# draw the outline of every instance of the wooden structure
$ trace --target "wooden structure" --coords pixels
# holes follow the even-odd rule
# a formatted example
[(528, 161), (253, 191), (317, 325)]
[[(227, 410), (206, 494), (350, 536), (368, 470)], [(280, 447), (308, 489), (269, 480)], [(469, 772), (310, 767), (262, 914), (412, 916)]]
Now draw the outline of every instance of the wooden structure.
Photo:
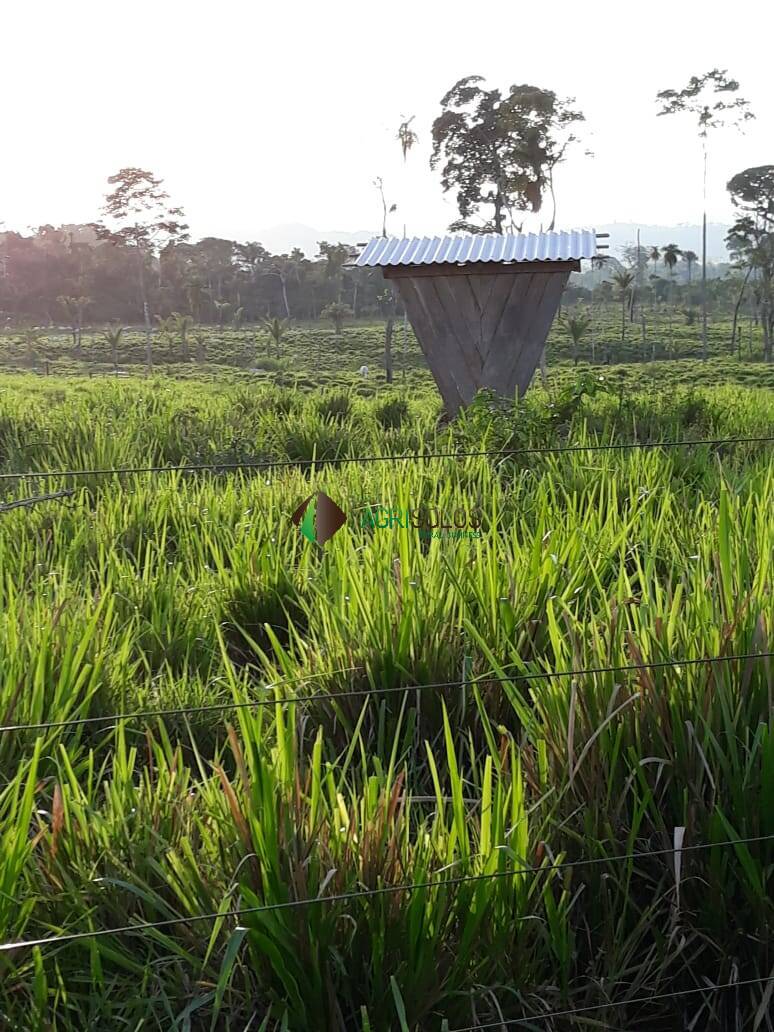
[(531, 382), (570, 272), (580, 269), (580, 260), (597, 254), (596, 234), (591, 230), (570, 233), (516, 234), (403, 239), (373, 238), (357, 259), (356, 266), (381, 267), (384, 277), (394, 282), (450, 415), (471, 402), (479, 389), (488, 388), (506, 396), (523, 395)]

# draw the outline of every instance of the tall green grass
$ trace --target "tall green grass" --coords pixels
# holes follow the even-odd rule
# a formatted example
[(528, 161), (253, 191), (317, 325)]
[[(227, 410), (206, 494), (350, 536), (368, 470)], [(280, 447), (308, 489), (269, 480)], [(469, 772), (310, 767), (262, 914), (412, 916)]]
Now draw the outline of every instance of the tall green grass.
[[(437, 1030), (509, 1018), (534, 1018), (534, 1028), (590, 1028), (590, 1018), (547, 1020), (548, 1011), (610, 1002), (593, 1016), (596, 1027), (769, 1028), (765, 986), (630, 1005), (632, 999), (771, 974), (773, 842), (742, 844), (741, 838), (774, 834), (774, 663), (763, 659), (548, 678), (525, 675), (767, 651), (774, 646), (774, 469), (771, 447), (739, 445), (731, 449), (698, 448), (323, 466), (253, 473), (54, 479), (49, 487), (75, 486), (75, 496), (0, 516), (0, 723), (45, 723), (134, 711), (262, 701), (271, 705), (0, 733), (0, 939), (7, 941), (176, 919), (175, 926), (0, 953), (0, 1020), (10, 1028)], [(434, 399), (411, 396), (385, 427), (378, 401), (170, 385), (91, 385), (1, 398), (0, 447), (4, 471), (227, 460), (225, 457), (340, 455), (682, 437), (766, 435), (774, 425), (772, 394), (719, 388), (689, 393), (534, 397), (514, 410), (485, 399), (449, 430), (437, 429)], [(359, 527), (359, 512), (371, 505), (481, 510), (480, 540), (421, 539), (411, 529)], [(303, 540), (288, 517), (310, 490), (325, 490), (348, 515), (347, 525), (321, 550)], [(604, 859), (672, 848), (675, 828), (685, 828), (685, 844), (737, 844), (639, 859)], [(294, 901), (375, 889), (381, 894), (294, 907)], [(188, 922), (202, 912), (224, 915), (210, 922)], [(7, 495), (36, 492), (36, 478)], [(279, 905), (231, 918), (229, 911)]]

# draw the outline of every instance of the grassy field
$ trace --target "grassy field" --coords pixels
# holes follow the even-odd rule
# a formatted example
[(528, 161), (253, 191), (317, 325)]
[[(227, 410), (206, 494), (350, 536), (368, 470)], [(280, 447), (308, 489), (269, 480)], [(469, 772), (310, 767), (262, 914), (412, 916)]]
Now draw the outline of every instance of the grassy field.
[[(2, 473), (286, 459), (291, 465), (260, 470), (6, 479), (0, 502), (65, 490), (72, 495), (0, 513), (0, 938), (7, 942), (113, 929), (110, 934), (0, 951), (0, 1025), (11, 1029), (320, 1030), (324, 1032), (436, 1032), (476, 1027), (562, 1029), (772, 1028), (761, 984), (718, 993), (693, 989), (770, 976), (774, 841), (739, 841), (774, 834), (774, 659), (642, 667), (678, 658), (747, 656), (774, 648), (774, 468), (771, 443), (298, 466), (300, 459), (774, 435), (774, 384), (768, 367), (742, 356), (575, 370), (565, 364), (517, 406), (484, 397), (450, 428), (438, 424), (440, 406), (417, 359), (393, 390), (355, 375), (361, 360), (378, 362), (379, 330), (352, 327), (320, 372), (327, 390), (292, 390), (313, 375), (314, 352), (295, 345), (299, 368), (267, 370), (262, 384), (213, 364), (188, 381), (8, 375), (0, 383), (0, 469)], [(429, 508), (481, 519), (479, 538), (428, 538), (411, 528), (362, 526), (361, 514), (378, 505), (394, 510)], [(289, 516), (306, 496), (321, 489), (347, 513), (347, 525), (322, 549), (302, 538)], [(671, 854), (676, 829), (685, 829), (684, 845), (710, 848)], [(546, 1018), (550, 1010), (600, 1008), (575, 1017)], [(295, 906), (296, 900), (352, 894), (351, 898)], [(631, 667), (567, 677), (556, 672)], [(142, 711), (136, 719), (83, 720)]]
[[(366, 394), (384, 384), (384, 325), (378, 322), (358, 321), (347, 323), (339, 337), (323, 323), (292, 323), (278, 349), (261, 327), (230, 328), (198, 327), (189, 331), (187, 345), (191, 360), (183, 362), (181, 341), (173, 335), (155, 332), (152, 359), (156, 372), (178, 379), (260, 382), (310, 389), (358, 382)], [(574, 355), (565, 317), (587, 308), (570, 308), (554, 323), (547, 346), (549, 366), (571, 365), (576, 357), (581, 368), (600, 365), (635, 367), (634, 381), (640, 386), (643, 377), (655, 379), (665, 376), (688, 385), (695, 383), (695, 360), (701, 358), (701, 330), (698, 320), (689, 324), (681, 311), (674, 311), (671, 324), (667, 308), (643, 309), (644, 329), (641, 321), (626, 324), (623, 341), (620, 304), (595, 304), (593, 324)], [(53, 375), (115, 375), (110, 345), (101, 330), (84, 332), (80, 352), (75, 348), (71, 334), (57, 327), (41, 331), (40, 339), (30, 343), (22, 330), (0, 333), (0, 370)], [(762, 329), (740, 319), (741, 347), (730, 348), (731, 318), (719, 312), (709, 326), (708, 357), (703, 382), (734, 383), (774, 387), (774, 365), (762, 363)], [(433, 383), (412, 329), (398, 321), (394, 331), (393, 356), (396, 383), (408, 389)], [(117, 364), (121, 375), (142, 375), (146, 359), (145, 335), (138, 329), (126, 328), (117, 347)], [(357, 373), (363, 364), (370, 368), (366, 381)]]

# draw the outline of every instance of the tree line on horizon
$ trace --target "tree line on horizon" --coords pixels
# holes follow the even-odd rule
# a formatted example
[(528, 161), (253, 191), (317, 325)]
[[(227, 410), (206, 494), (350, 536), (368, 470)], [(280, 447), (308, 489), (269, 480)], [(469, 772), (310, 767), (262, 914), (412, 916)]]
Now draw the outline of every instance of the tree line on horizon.
[[(46, 321), (50, 326), (65, 321), (77, 335), (84, 323), (144, 323), (149, 361), (154, 319), (184, 314), (196, 323), (237, 326), (267, 318), (306, 319), (330, 316), (338, 331), (347, 316), (382, 314), (385, 319), (386, 359), (399, 302), (379, 270), (346, 268), (354, 253), (350, 245), (320, 241), (315, 261), (307, 259), (299, 249), (273, 256), (262, 244), (207, 237), (192, 244), (182, 209), (172, 203), (159, 178), (140, 168), (124, 168), (111, 177), (100, 220), (83, 227), (42, 226), (29, 237), (10, 232), (0, 235), (0, 324)], [(558, 207), (553, 173), (579, 139), (576, 128), (585, 119), (573, 100), (530, 85), (513, 85), (507, 93), (485, 87), (481, 76), (460, 79), (441, 99), (441, 112), (433, 122), (431, 168), (440, 169), (442, 190), (454, 192), (459, 216), (448, 228), (452, 231), (483, 232), (521, 231), (526, 218), (548, 212), (546, 229), (554, 229)], [(736, 318), (745, 290), (753, 297), (763, 327), (765, 356), (771, 360), (774, 335), (774, 164), (737, 172), (726, 184), (738, 215), (727, 237), (731, 257), (744, 278), (734, 312)], [(691, 78), (683, 89), (658, 92), (659, 115), (691, 114), (695, 120), (707, 168), (709, 134), (720, 127), (738, 127), (753, 114), (724, 69)], [(677, 259), (686, 263), (689, 288), (695, 265), (700, 271), (703, 353), (707, 354), (706, 174), (702, 255), (670, 245), (623, 256), (630, 268), (618, 267), (611, 276), (624, 294), (634, 279), (641, 290), (646, 263), (664, 261), (669, 299), (673, 296)], [(401, 121), (397, 136), (405, 162), (418, 139), (411, 117)], [(397, 204), (388, 202), (382, 177), (376, 177), (384, 236)]]

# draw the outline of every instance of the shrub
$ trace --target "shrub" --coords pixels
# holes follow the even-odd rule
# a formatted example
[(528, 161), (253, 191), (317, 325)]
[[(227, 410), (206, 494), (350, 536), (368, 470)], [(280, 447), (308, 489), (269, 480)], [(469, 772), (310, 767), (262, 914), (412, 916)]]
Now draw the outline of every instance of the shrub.
[(343, 424), (351, 415), (352, 401), (349, 393), (342, 391), (331, 391), (323, 396), (317, 403), (317, 410), (320, 416), (324, 419)]
[(387, 399), (378, 404), (374, 411), (375, 418), (384, 429), (399, 429), (408, 418), (410, 413), (408, 402), (402, 397), (395, 396)]

